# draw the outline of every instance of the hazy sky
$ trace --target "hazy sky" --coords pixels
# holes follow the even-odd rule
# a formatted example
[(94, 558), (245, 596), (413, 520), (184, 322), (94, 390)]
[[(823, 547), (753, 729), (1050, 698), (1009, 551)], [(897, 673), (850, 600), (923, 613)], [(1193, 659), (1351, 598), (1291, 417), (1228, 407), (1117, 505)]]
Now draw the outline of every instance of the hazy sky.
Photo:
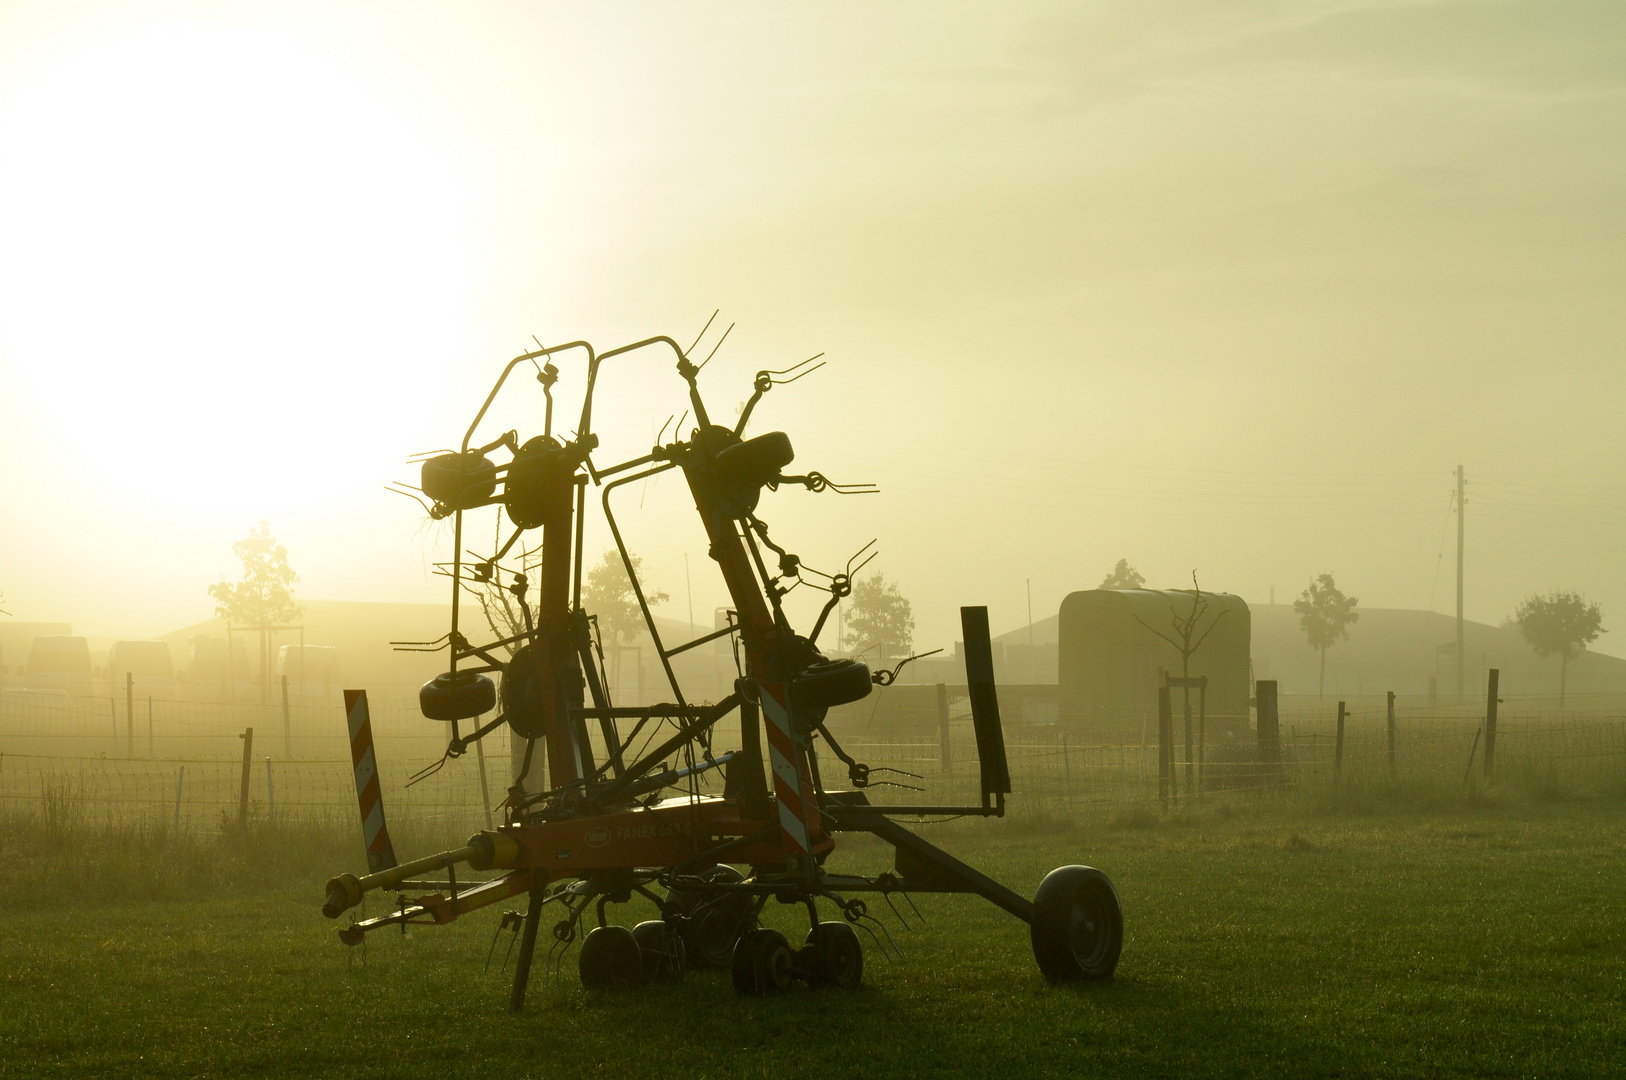
[[(754, 373), (824, 351), (829, 366), (763, 402), (752, 429), (790, 431), (802, 466), (884, 489), (864, 500), (786, 490), (763, 500), (775, 538), (825, 570), (877, 536), (880, 568), (914, 601), (924, 648), (953, 641), (960, 603), (988, 603), (997, 632), (1044, 614), (1127, 555), (1158, 588), (1189, 583), (1284, 602), (1327, 569), (1365, 605), (1453, 610), (1452, 469), (1469, 471), (1467, 616), (1497, 622), (1528, 592), (1572, 586), (1603, 603), (1606, 627), (1625, 617), (1626, 201), (1626, 8), (1616, 3), (1180, 3), (793, 5), (27, 4), (0, 1), (0, 588), (14, 620), (68, 620), (87, 633), (139, 637), (208, 617), (207, 584), (235, 571), (229, 545), (263, 517), (288, 546), (306, 598), (443, 600), (426, 564), (449, 553), (449, 533), (383, 484), (414, 476), (406, 455), (455, 444), (503, 362), (538, 338), (612, 346), (658, 332), (689, 341), (716, 307), (735, 329), (701, 379), (715, 414), (732, 415)], [(724, 601), (681, 487), (669, 477), (623, 499), (629, 530), (678, 618)], [(643, 453), (659, 423), (686, 407), (668, 357), (651, 355), (607, 377), (596, 411), (609, 456)], [(489, 426), (540, 430), (539, 395), (525, 384)], [(580, 366), (570, 362), (560, 392), (580, 393)], [(1626, 630), (1597, 645), (1626, 651)]]

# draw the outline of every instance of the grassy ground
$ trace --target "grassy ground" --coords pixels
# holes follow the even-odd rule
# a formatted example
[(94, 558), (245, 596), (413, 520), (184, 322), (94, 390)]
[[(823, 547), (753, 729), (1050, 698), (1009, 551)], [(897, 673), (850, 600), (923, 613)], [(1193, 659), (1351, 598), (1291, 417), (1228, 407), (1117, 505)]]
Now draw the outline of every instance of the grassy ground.
[[(168, 888), (121, 889), (116, 876), (84, 879), (93, 891), (69, 902), (29, 903), (24, 878), (0, 877), (10, 908), (0, 916), (0, 1076), (853, 1076), (1619, 1076), (1626, 1068), (1626, 805), (1617, 799), (1375, 812), (1246, 799), (1187, 817), (1084, 823), (1013, 821), (940, 825), (927, 834), (1030, 896), (1043, 872), (1063, 862), (1091, 862), (1115, 877), (1125, 909), (1127, 939), (1117, 977), (1105, 985), (1050, 987), (1036, 973), (1023, 924), (972, 897), (916, 897), (931, 924), (916, 934), (893, 928), (906, 957), (892, 964), (868, 948), (865, 987), (854, 993), (798, 990), (766, 1001), (737, 998), (724, 973), (692, 972), (682, 985), (623, 996), (587, 996), (575, 980), (574, 951), (552, 989), (535, 980), (525, 1016), (506, 1015), (506, 976), (481, 971), (497, 917), (492, 909), (447, 927), (378, 934), (362, 953), (342, 947), (319, 912), (322, 844), (306, 836), (299, 852), (260, 855), (284, 880), (265, 883), (248, 863), (213, 878), (190, 869)], [(872, 841), (846, 840), (845, 865), (880, 869), (884, 854)], [(773, 923), (794, 930), (795, 911), (771, 910)]]

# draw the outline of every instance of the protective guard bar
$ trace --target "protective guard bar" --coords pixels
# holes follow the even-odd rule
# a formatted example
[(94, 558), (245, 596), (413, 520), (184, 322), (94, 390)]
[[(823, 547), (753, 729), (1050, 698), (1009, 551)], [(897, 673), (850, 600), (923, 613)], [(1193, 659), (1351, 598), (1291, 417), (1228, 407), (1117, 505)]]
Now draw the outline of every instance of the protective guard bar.
[(978, 752), (983, 806), (1003, 805), (1003, 795), (1012, 792), (995, 686), (987, 607), (961, 607), (967, 680)]

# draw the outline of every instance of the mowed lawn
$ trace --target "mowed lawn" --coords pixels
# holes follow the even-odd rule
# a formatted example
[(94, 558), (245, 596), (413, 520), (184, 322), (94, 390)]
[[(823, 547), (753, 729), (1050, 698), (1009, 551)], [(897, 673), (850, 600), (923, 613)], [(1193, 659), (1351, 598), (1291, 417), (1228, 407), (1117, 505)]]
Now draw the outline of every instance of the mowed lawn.
[[(1116, 978), (1105, 984), (1051, 987), (1036, 972), (1024, 925), (975, 897), (917, 896), (929, 926), (906, 933), (885, 913), (905, 957), (889, 963), (869, 944), (864, 988), (856, 992), (798, 990), (762, 1000), (737, 997), (725, 972), (691, 972), (683, 984), (620, 995), (586, 995), (576, 979), (574, 948), (552, 989), (537, 974), (524, 1016), (506, 1013), (507, 975), (482, 971), (499, 910), (492, 908), (447, 927), (377, 933), (362, 954), (342, 947), (319, 910), (319, 877), (176, 902), (85, 902), (0, 915), (0, 1076), (788, 1077), (1025, 1076), (1626, 1076), (1626, 809), (1618, 800), (1412, 814), (1320, 815), (1247, 800), (1188, 819), (1135, 825), (966, 822), (926, 829), (931, 837), (1029, 896), (1046, 870), (1069, 861), (1095, 864), (1114, 876), (1125, 908), (1127, 939)], [(880, 869), (884, 852), (868, 839), (844, 839), (845, 866)], [(770, 905), (769, 920), (801, 937), (796, 910)]]

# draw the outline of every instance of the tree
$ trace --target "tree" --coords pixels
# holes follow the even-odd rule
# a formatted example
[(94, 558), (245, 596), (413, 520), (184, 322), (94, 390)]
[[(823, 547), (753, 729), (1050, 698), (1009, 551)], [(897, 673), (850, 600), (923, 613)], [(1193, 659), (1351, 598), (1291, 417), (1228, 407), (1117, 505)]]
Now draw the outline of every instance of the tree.
[[(645, 626), (643, 615), (619, 554), (615, 549), (604, 550), (599, 561), (587, 572), (582, 591), (583, 606), (591, 614), (596, 616), (601, 627), (611, 633), (613, 642), (619, 643), (636, 636)], [(663, 590), (645, 590), (644, 596), (649, 605), (654, 606), (668, 601), (671, 597)], [(634, 572), (642, 577), (643, 560), (635, 554), (628, 557)]]
[(1588, 604), (1581, 595), (1573, 591), (1554, 590), (1545, 596), (1533, 594), (1515, 608), (1514, 618), (1523, 637), (1542, 658), (1556, 654), (1561, 656), (1561, 681), (1560, 706), (1562, 710), (1567, 687), (1567, 666), (1570, 659), (1585, 650), (1587, 644), (1606, 631), (1601, 626), (1601, 606), (1595, 603)]
[(1144, 585), (1145, 577), (1129, 564), (1125, 558), (1120, 558), (1115, 567), (1103, 580), (1097, 588), (1104, 589), (1139, 589)]
[[(1190, 658), (1200, 647), (1226, 612), (1219, 612), (1200, 636), (1196, 637), (1196, 631), (1210, 603), (1203, 598), (1195, 569), (1192, 574), (1194, 588), (1191, 611), (1183, 618), (1171, 603), (1171, 627), (1174, 637), (1165, 634), (1135, 616), (1137, 622), (1172, 646), (1179, 652), (1182, 662), (1182, 683), (1190, 679), (1189, 664)], [(1182, 685), (1186, 760), (1186, 787), (1189, 794), (1193, 787), (1194, 752), (1192, 716), (1189, 685)], [(1120, 560), (1119, 570), (1127, 568), (1124, 561)], [(1202, 757), (1200, 748), (1196, 756)]]
[(299, 579), (287, 562), (287, 551), (272, 535), (267, 521), (261, 521), (246, 538), (235, 543), (232, 549), (243, 564), (243, 579), (235, 584), (224, 580), (208, 587), (208, 593), (216, 599), (215, 615), (225, 618), (228, 623), (256, 629), (260, 637), (260, 668), (263, 697), (268, 666), (268, 653), (271, 629), (299, 618), (304, 610), (294, 602), (292, 587)]
[(891, 656), (908, 652), (912, 644), (915, 622), (909, 600), (901, 595), (896, 583), (887, 583), (882, 574), (878, 572), (871, 576), (859, 579), (853, 583), (850, 612), (846, 619), (846, 636), (855, 654), (875, 650), (883, 667)]
[(1294, 604), (1294, 610), (1300, 617), (1300, 624), (1311, 646), (1320, 652), (1320, 672), (1317, 697), (1324, 697), (1326, 651), (1339, 640), (1347, 638), (1349, 625), (1359, 620), (1359, 614), (1354, 610), (1359, 602), (1356, 598), (1346, 596), (1336, 586), (1333, 574), (1324, 573), (1314, 578)]

